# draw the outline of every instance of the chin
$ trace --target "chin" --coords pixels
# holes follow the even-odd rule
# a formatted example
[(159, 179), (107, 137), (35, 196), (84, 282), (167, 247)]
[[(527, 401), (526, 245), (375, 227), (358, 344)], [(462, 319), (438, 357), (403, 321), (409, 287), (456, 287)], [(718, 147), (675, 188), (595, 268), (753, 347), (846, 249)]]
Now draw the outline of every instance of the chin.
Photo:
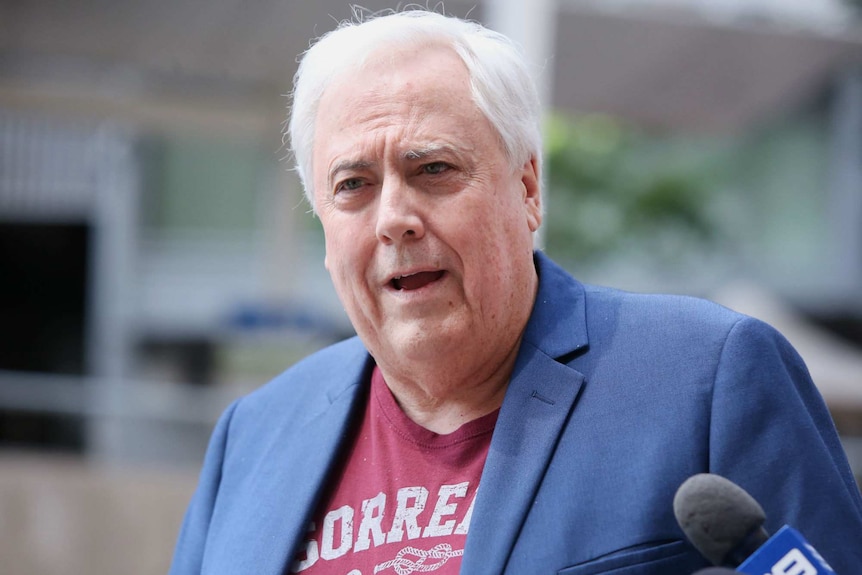
[(459, 338), (450, 330), (443, 329), (438, 323), (431, 325), (419, 325), (403, 326), (397, 329), (391, 329), (387, 332), (392, 335), (387, 342), (380, 341), (384, 348), (389, 350), (402, 360), (418, 361), (431, 360), (438, 361), (454, 347), (459, 347)]

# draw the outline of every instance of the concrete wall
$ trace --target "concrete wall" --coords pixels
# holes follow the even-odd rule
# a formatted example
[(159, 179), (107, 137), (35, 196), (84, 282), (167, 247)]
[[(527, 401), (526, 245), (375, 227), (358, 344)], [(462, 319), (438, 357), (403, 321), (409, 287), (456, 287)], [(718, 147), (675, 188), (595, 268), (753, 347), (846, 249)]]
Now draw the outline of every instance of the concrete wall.
[(0, 570), (5, 575), (117, 575), (166, 574), (184, 512), (195, 486), (197, 471), (158, 471), (143, 469), (97, 467), (73, 458), (0, 455)]

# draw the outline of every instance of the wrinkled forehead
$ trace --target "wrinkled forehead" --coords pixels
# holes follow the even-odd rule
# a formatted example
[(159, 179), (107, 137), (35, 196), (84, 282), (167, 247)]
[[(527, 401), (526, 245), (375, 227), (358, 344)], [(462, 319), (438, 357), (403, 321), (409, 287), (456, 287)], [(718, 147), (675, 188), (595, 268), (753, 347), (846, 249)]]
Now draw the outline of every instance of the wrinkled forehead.
[(402, 46), (384, 46), (373, 51), (355, 67), (342, 70), (330, 80), (323, 92), (321, 100), (334, 97), (345, 99), (350, 99), (362, 94), (381, 98), (385, 100), (386, 95), (432, 77), (438, 85), (447, 86), (466, 85), (469, 94), (470, 85), (469, 70), (455, 50), (448, 46), (439, 44), (411, 44)]
[[(446, 47), (436, 46), (425, 47), (409, 46), (405, 47), (378, 49), (366, 59), (362, 67), (346, 71), (331, 81), (321, 96), (315, 121), (315, 149), (325, 146), (327, 137), (336, 134), (344, 135), (348, 131), (359, 126), (368, 129), (393, 120), (419, 122), (429, 113), (442, 113), (450, 117), (482, 114), (471, 98), (471, 89), (467, 68), (454, 51)], [(444, 131), (448, 122), (437, 126)]]
[(406, 135), (416, 136), (418, 132), (444, 136), (450, 132), (459, 132), (467, 122), (473, 123), (484, 116), (472, 100), (468, 73), (463, 63), (453, 51), (429, 50), (401, 50), (397, 53), (383, 49), (362, 68), (344, 74), (328, 86), (321, 99), (316, 120), (315, 159), (321, 159), (317, 152), (332, 148), (334, 138), (352, 141), (379, 130), (391, 133), (400, 129)]
[[(439, 81), (443, 84), (462, 72), (469, 79), (469, 70), (459, 54), (451, 45), (438, 39), (417, 39), (409, 42), (389, 43), (375, 48), (349, 66), (341, 67), (333, 73), (322, 93), (323, 97), (332, 92), (334, 86), (342, 86), (346, 81), (356, 86), (365, 87), (372, 86), (393, 70), (398, 69), (407, 80), (411, 74), (416, 77), (424, 76), (436, 69), (439, 73)], [(351, 95), (343, 94), (346, 98)]]

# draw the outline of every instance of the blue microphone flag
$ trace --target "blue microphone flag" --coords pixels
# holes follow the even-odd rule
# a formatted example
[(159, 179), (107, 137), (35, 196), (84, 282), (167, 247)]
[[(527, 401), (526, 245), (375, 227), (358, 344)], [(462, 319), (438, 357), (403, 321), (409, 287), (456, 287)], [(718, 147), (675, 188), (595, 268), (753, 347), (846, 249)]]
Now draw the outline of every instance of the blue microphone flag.
[(785, 525), (769, 539), (737, 568), (737, 572), (752, 575), (836, 575), (829, 565), (798, 531)]

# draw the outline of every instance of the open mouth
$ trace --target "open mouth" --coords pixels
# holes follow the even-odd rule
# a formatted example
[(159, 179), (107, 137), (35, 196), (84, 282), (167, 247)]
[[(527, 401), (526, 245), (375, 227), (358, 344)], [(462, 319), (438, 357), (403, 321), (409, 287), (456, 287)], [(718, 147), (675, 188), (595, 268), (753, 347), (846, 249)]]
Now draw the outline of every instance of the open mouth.
[(397, 290), (415, 290), (423, 287), (442, 278), (445, 273), (444, 269), (443, 270), (420, 272), (413, 274), (395, 277), (390, 282), (391, 286)]

